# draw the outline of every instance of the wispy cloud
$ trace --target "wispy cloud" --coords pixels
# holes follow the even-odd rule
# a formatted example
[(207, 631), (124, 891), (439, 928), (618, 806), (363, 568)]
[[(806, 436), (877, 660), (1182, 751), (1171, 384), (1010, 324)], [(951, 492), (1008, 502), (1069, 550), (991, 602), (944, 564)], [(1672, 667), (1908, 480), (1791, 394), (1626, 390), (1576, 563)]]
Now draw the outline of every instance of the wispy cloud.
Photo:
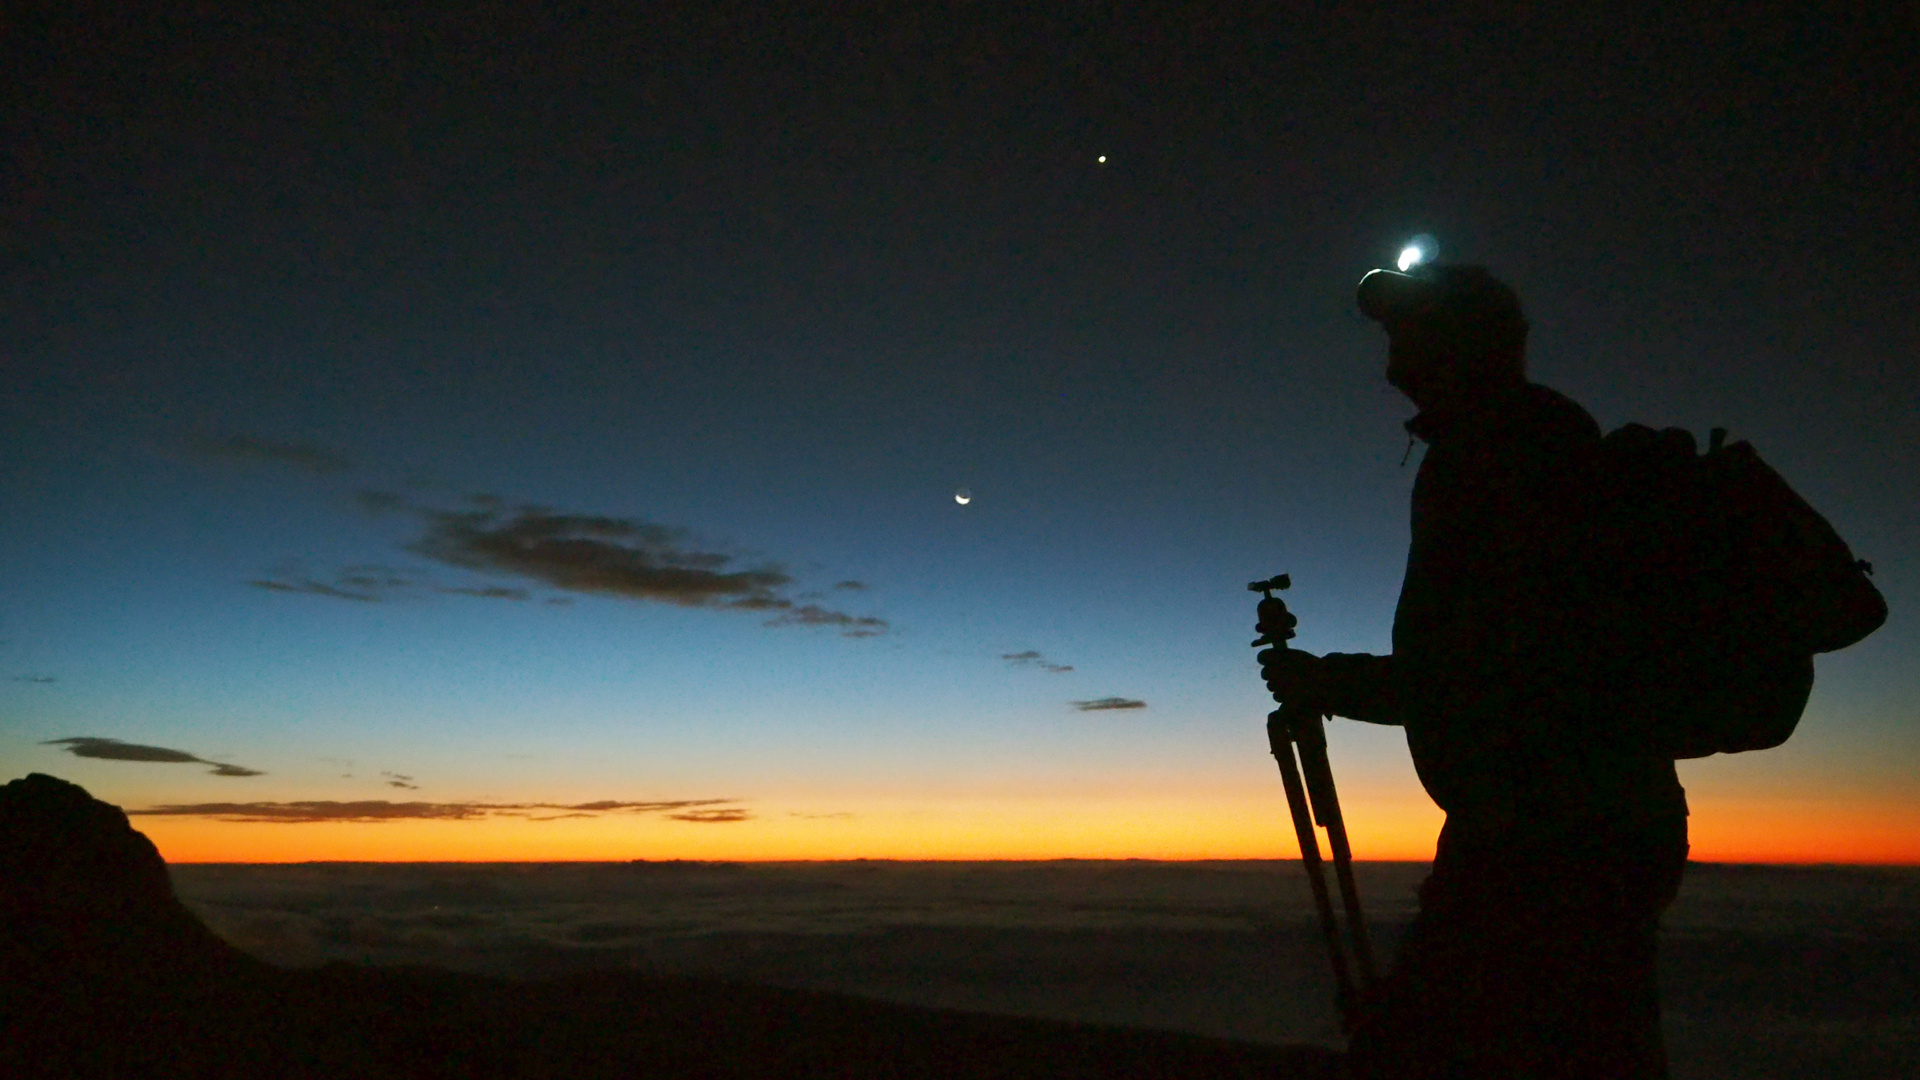
[(355, 467), (353, 462), (342, 456), (304, 443), (284, 443), (243, 435), (220, 437), (191, 435), (181, 440), (182, 449), (202, 457), (233, 462), (286, 465), (320, 474), (345, 472)]
[(1147, 707), (1147, 703), (1143, 700), (1118, 697), (1106, 697), (1095, 699), (1070, 702), (1074, 708), (1081, 712), (1142, 709)]
[(248, 579), (247, 585), (269, 591), (291, 593), (302, 593), (365, 602), (378, 601), (381, 597), (345, 590), (304, 576), (290, 581), (270, 578)]
[(732, 798), (660, 801), (601, 801), (577, 804), (533, 803), (351, 801), (231, 802), (162, 805), (126, 811), (129, 815), (205, 817), (228, 822), (297, 824), (327, 822), (375, 823), (399, 820), (479, 820), (504, 817), (545, 820), (618, 814), (663, 814), (676, 820), (699, 822), (744, 821), (752, 816), (743, 808), (725, 805), (738, 802)]
[(717, 809), (698, 809), (668, 814), (669, 818), (680, 821), (698, 823), (734, 823), (750, 820), (752, 815), (748, 811), (738, 808), (719, 808)]
[[(422, 504), (392, 490), (361, 489), (353, 495), (362, 510), (375, 516), (408, 515), (424, 523), (424, 532), (403, 547), (408, 552), (460, 570), (513, 578), (566, 593), (665, 603), (685, 607), (765, 613), (767, 627), (827, 627), (853, 638), (874, 637), (891, 629), (883, 617), (845, 612), (813, 602), (819, 594), (791, 592), (794, 579), (778, 561), (743, 564), (738, 557), (696, 542), (687, 529), (610, 516), (562, 513), (535, 504), (511, 507), (498, 495), (469, 492), (453, 510)], [(431, 593), (523, 602), (534, 598), (528, 587), (504, 584), (437, 584), (427, 572), (366, 564), (328, 575), (286, 565), (247, 583), (262, 590), (370, 603), (416, 597)], [(320, 472), (348, 468), (346, 459), (311, 448), (238, 436), (223, 440), (200, 439), (192, 444), (202, 453), (300, 464)], [(866, 582), (848, 578), (833, 585), (836, 591), (866, 591)], [(546, 604), (565, 605), (572, 597), (543, 597)]]
[(320, 580), (294, 567), (283, 567), (273, 572), (271, 577), (248, 580), (249, 585), (270, 591), (316, 595), (362, 602), (381, 602), (412, 595), (419, 581), (399, 569), (375, 565), (357, 565), (344, 568), (329, 581)]
[(380, 775), (385, 778), (386, 786), (407, 790), (418, 790), (419, 786), (413, 782), (415, 777), (383, 770)]
[(462, 568), (511, 573), (570, 591), (658, 601), (685, 606), (728, 606), (765, 610), (778, 600), (775, 590), (793, 581), (777, 564), (727, 571), (730, 555), (688, 549), (684, 530), (607, 517), (548, 513), (539, 508), (524, 508), (508, 519), (492, 511), (429, 512), (429, 532), (409, 546), (413, 552)]
[(57, 679), (51, 676), (31, 675), (16, 676), (14, 681), (45, 685), (56, 683)]
[(790, 625), (842, 627), (844, 636), (857, 637), (874, 636), (884, 631), (888, 625), (885, 620), (869, 616), (853, 616), (845, 613), (824, 609), (812, 603), (790, 608), (767, 622), (767, 626), (783, 626)]
[(1071, 665), (1060, 664), (1050, 661), (1038, 650), (1027, 650), (1021, 652), (1001, 654), (1001, 659), (1016, 667), (1032, 667), (1052, 673), (1062, 673), (1074, 671)]
[(455, 587), (437, 587), (434, 591), (445, 594), (463, 595), (481, 598), (520, 601), (528, 600), (529, 594), (525, 589), (501, 586), (473, 587), (459, 586)]
[(365, 565), (345, 568), (326, 581), (294, 567), (284, 567), (272, 572), (271, 576), (247, 581), (250, 586), (274, 592), (307, 594), (367, 603), (419, 598), (428, 592), (440, 594), (524, 602), (531, 596), (527, 589), (507, 586), (444, 586), (431, 584), (421, 575), (383, 566)]
[(695, 547), (687, 530), (626, 519), (592, 515), (559, 514), (542, 507), (522, 507), (511, 514), (485, 507), (466, 511), (420, 510), (429, 525), (425, 534), (407, 547), (413, 552), (458, 568), (522, 577), (567, 592), (664, 603), (687, 607), (766, 612), (769, 626), (823, 626), (839, 628), (846, 637), (874, 636), (888, 629), (887, 621), (797, 602), (785, 593), (793, 579), (777, 562), (734, 568), (735, 556)]
[(192, 763), (212, 766), (211, 775), (229, 777), (246, 777), (266, 775), (260, 771), (233, 764), (211, 761), (185, 751), (156, 746), (128, 743), (112, 738), (88, 737), (69, 737), (45, 741), (42, 745), (62, 746), (71, 754), (78, 757), (131, 762), (156, 763)]

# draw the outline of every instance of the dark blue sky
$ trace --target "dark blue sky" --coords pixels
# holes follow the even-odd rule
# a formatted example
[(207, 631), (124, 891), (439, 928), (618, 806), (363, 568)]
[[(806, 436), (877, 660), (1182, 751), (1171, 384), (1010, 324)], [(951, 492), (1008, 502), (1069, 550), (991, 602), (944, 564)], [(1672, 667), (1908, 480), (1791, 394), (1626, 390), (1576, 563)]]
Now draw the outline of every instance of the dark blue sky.
[[(755, 808), (727, 842), (748, 852), (801, 842), (747, 832), (817, 813), (859, 814), (845, 853), (893, 853), (910, 836), (1032, 835), (1031, 851), (1125, 853), (1128, 806), (1161, 806), (1142, 853), (1249, 851), (1253, 799), (1269, 795), (1245, 580), (1291, 570), (1306, 649), (1383, 649), (1405, 548), (1405, 405), (1381, 380), (1384, 339), (1352, 309), (1352, 284), (1420, 231), (1512, 282), (1529, 308), (1533, 374), (1586, 404), (1601, 422), (1726, 428), (1754, 443), (1876, 566), (1894, 616), (1868, 643), (1826, 660), (1803, 734), (1774, 755), (1689, 766), (1698, 806), (1798, 791), (1846, 827), (1920, 848), (1913, 581), (1920, 544), (1920, 326), (1911, 271), (1920, 110), (1902, 73), (1917, 44), (1911, 21), (1815, 12), (1656, 18), (1473, 5), (1272, 11), (1201, 6), (1136, 17), (1099, 5), (752, 12), (720, 4), (595, 15), (493, 3), (424, 14), (249, 6), (247, 13), (62, 11), (31, 27), (8, 127), (4, 534), (0, 560), (0, 762), (72, 773), (136, 803), (374, 797), (382, 769), (431, 780), (446, 801), (734, 797)], [(656, 548), (724, 573), (776, 573), (764, 594), (617, 584), (485, 555), (485, 539), (526, 520), (605, 518), (684, 530)], [(1342, 731), (1357, 786), (1379, 791), (1380, 836), (1428, 825), (1396, 734)], [(112, 738), (238, 761), (268, 775), (212, 778), (176, 763), (74, 760), (48, 738)], [(454, 542), (448, 515), (493, 513)], [(1145, 707), (1079, 711), (1109, 697)]]

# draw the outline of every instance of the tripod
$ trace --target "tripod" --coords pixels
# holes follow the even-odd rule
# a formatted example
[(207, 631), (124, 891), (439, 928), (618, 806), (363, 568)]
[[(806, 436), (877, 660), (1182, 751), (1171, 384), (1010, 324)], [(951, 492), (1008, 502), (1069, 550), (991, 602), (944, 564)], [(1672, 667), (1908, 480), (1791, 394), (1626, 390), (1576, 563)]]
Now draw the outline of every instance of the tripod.
[[(1336, 982), (1336, 1001), (1346, 1031), (1351, 1032), (1357, 1022), (1360, 996), (1376, 979), (1372, 952), (1353, 873), (1351, 852), (1329, 764), (1322, 713), (1296, 703), (1286, 703), (1268, 715), (1267, 729), (1271, 751), (1278, 763), (1289, 804), (1303, 864), (1325, 936)], [(1247, 585), (1280, 607), (1278, 621), (1262, 618), (1262, 636), (1251, 645), (1284, 648), (1296, 621), (1272, 591), (1290, 588), (1290, 577), (1283, 574)], [(1346, 923), (1344, 934), (1330, 896), (1315, 825), (1326, 829)]]

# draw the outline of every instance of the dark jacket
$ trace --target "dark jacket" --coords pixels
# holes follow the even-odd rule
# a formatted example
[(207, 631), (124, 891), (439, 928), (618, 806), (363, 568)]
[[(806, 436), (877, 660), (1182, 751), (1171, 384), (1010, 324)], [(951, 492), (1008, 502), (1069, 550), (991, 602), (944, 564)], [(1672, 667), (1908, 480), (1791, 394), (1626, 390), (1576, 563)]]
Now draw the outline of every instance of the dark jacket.
[(1414, 484), (1409, 559), (1393, 627), (1392, 656), (1333, 656), (1330, 711), (1359, 720), (1405, 726), (1412, 760), (1427, 792), (1449, 816), (1449, 833), (1461, 843), (1491, 842), (1507, 850), (1573, 853), (1617, 848), (1647, 834), (1684, 830), (1685, 800), (1672, 762), (1605, 737), (1604, 697), (1584, 678), (1607, 643), (1595, 640), (1583, 615), (1579, 530), (1593, 486), (1582, 478), (1600, 438), (1599, 426), (1580, 406), (1546, 387), (1523, 383), (1455, 416), (1419, 415), (1406, 426), (1429, 445)]

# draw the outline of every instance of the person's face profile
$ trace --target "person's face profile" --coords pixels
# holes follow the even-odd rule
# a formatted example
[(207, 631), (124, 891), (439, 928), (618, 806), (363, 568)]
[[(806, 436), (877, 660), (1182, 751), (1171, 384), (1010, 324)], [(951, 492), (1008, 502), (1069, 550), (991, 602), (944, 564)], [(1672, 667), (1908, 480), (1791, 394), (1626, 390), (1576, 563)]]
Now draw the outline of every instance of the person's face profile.
[(1389, 342), (1386, 378), (1389, 383), (1423, 408), (1430, 406), (1438, 385), (1444, 378), (1446, 351), (1431, 326), (1417, 320), (1395, 320), (1388, 326)]

